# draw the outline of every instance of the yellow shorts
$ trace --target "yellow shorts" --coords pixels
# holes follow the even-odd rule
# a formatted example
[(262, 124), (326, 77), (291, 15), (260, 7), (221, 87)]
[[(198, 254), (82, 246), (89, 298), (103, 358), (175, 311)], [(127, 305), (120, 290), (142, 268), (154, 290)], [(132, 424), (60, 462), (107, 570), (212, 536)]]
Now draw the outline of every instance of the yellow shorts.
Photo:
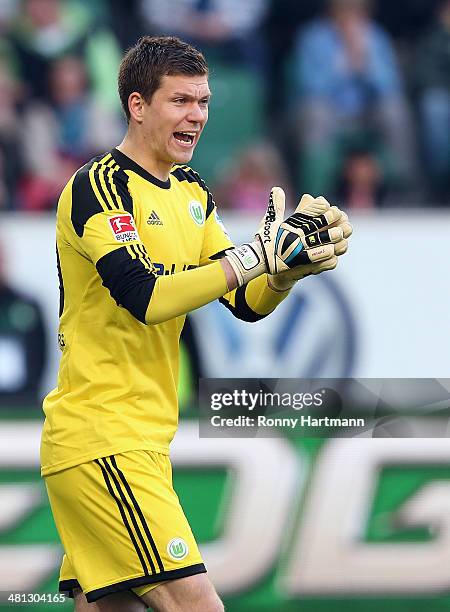
[(206, 571), (194, 537), (172, 485), (171, 465), (168, 456), (154, 452), (139, 450), (102, 458), (47, 476), (45, 480), (55, 522), (65, 550), (60, 576), (60, 590), (73, 596), (73, 588), (81, 588), (90, 603), (114, 592), (131, 590), (140, 596), (163, 581), (185, 577)]

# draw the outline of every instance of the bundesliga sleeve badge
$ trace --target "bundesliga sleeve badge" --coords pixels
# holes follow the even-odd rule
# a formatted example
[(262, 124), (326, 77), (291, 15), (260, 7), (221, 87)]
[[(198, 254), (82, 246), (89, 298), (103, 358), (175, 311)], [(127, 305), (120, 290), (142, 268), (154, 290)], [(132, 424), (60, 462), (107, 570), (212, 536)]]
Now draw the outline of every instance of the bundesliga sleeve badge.
[(107, 218), (116, 241), (123, 243), (140, 240), (138, 234), (133, 217), (129, 214), (122, 214)]

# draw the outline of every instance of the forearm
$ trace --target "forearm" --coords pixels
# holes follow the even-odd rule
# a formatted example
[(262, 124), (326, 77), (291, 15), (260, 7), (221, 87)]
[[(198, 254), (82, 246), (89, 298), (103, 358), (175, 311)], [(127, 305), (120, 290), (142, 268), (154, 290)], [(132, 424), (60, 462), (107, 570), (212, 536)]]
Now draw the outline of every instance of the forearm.
[(154, 287), (146, 313), (145, 320), (147, 324), (158, 324), (196, 309), (224, 295), (237, 286), (234, 274), (227, 261), (221, 260), (210, 265), (172, 275), (158, 277)]
[(255, 322), (260, 320), (272, 312), (281, 301), (288, 295), (289, 291), (277, 291), (271, 288), (268, 284), (268, 276), (265, 274), (250, 281), (246, 284), (229, 293), (219, 300), (221, 303), (230, 310), (235, 317), (246, 322)]
[(286, 298), (289, 293), (289, 290), (283, 291), (274, 290), (268, 283), (268, 275), (265, 274), (249, 282), (245, 291), (245, 299), (250, 309), (260, 315), (266, 315), (270, 313)]

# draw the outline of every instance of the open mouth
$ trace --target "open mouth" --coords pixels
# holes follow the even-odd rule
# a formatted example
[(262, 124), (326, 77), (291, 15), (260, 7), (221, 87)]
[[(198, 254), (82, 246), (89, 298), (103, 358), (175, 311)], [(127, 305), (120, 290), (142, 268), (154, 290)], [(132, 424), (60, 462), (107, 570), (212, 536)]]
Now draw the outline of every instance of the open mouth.
[(193, 144), (195, 139), (196, 133), (194, 132), (181, 131), (179, 132), (174, 132), (174, 137), (180, 144), (189, 146)]

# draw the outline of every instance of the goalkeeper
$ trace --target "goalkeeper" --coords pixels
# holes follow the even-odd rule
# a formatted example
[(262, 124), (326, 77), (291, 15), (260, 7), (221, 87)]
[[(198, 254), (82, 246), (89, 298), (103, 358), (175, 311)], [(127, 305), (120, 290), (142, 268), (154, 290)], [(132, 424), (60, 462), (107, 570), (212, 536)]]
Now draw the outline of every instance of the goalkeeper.
[(75, 598), (75, 611), (139, 612), (149, 607), (158, 612), (196, 611), (219, 612), (224, 609), (209, 579), (197, 545), (172, 484), (169, 446), (178, 424), (177, 390), (179, 339), (186, 313), (218, 298), (237, 317), (250, 322), (266, 317), (288, 294), (293, 285), (306, 276), (334, 269), (352, 231), (345, 214), (322, 198), (303, 196), (294, 214), (284, 219), (284, 192), (275, 186), (268, 197), (267, 211), (250, 242), (235, 248), (220, 221), (212, 195), (199, 175), (187, 166), (208, 118), (208, 69), (203, 55), (188, 44), (172, 37), (145, 37), (126, 53), (119, 70), (119, 94), (129, 126), (122, 144), (87, 163), (75, 173), (62, 192), (57, 209), (57, 259), (60, 290), (60, 320), (58, 337), (62, 355), (56, 388), (44, 399), (45, 420), (41, 448), (42, 475), (45, 479), (53, 514), (65, 551), (60, 572), (60, 590)]

